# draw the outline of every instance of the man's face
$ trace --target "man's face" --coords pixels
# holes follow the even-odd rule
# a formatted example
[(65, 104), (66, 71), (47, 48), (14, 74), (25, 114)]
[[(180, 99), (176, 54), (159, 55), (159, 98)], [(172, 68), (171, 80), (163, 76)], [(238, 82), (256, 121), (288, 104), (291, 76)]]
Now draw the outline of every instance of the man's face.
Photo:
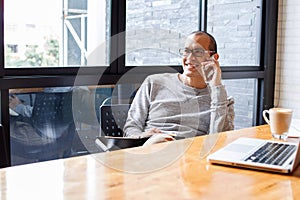
[(201, 71), (201, 67), (202, 67), (201, 63), (210, 59), (210, 54), (202, 51), (209, 51), (210, 40), (209, 36), (208, 36), (204, 34), (203, 35), (199, 35), (191, 34), (187, 39), (184, 47), (184, 51), (187, 52), (186, 56), (183, 56), (182, 61), (184, 74), (187, 76), (191, 77), (195, 77), (202, 78)]

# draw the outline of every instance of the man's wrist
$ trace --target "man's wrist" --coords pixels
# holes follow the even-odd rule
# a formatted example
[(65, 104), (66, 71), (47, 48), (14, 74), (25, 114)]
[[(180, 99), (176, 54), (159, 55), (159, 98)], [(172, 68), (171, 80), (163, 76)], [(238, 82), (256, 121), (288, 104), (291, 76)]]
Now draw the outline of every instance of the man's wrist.
[(226, 101), (227, 97), (227, 93), (225, 89), (225, 86), (223, 85), (218, 85), (216, 86), (210, 86), (211, 93), (211, 97), (212, 103), (223, 102), (221, 101)]

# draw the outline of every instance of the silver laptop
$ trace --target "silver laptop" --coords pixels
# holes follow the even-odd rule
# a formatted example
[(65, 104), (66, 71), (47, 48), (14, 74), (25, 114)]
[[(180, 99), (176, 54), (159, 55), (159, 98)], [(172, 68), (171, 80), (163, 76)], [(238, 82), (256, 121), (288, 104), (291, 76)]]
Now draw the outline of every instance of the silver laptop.
[(291, 173), (295, 169), (296, 169), (300, 161), (300, 152), (299, 143), (292, 143), (281, 141), (266, 140), (250, 138), (243, 138), (243, 137), (234, 141), (226, 146), (211, 154), (207, 158), (208, 161), (213, 164), (218, 164), (246, 168), (262, 170), (281, 173)]

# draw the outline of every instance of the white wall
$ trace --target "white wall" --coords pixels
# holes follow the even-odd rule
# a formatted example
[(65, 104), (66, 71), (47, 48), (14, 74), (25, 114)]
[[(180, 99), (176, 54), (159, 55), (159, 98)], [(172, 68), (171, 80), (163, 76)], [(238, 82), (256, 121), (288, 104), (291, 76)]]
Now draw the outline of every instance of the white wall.
[(292, 108), (294, 111), (293, 118), (300, 118), (300, 0), (279, 0), (278, 30), (277, 45), (277, 63), (275, 93), (275, 99), (274, 103), (275, 107), (283, 107)]

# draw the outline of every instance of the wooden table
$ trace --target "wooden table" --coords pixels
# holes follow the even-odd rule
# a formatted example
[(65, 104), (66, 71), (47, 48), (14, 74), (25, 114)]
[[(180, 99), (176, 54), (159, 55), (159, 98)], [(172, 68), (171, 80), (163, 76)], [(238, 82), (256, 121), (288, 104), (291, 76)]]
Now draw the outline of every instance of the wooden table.
[[(300, 199), (300, 166), (292, 175), (286, 175), (214, 165), (210, 165), (203, 156), (209, 150), (215, 151), (226, 144), (241, 136), (271, 139), (269, 126), (265, 125), (256, 127), (221, 133), (212, 138), (204, 137), (199, 137), (154, 145), (147, 147), (141, 147), (112, 152), (91, 155), (13, 167), (0, 169), (1, 187), (0, 199), (50, 199), (54, 200), (59, 199), (139, 199), (241, 199)], [(213, 140), (217, 139), (216, 146)]]

